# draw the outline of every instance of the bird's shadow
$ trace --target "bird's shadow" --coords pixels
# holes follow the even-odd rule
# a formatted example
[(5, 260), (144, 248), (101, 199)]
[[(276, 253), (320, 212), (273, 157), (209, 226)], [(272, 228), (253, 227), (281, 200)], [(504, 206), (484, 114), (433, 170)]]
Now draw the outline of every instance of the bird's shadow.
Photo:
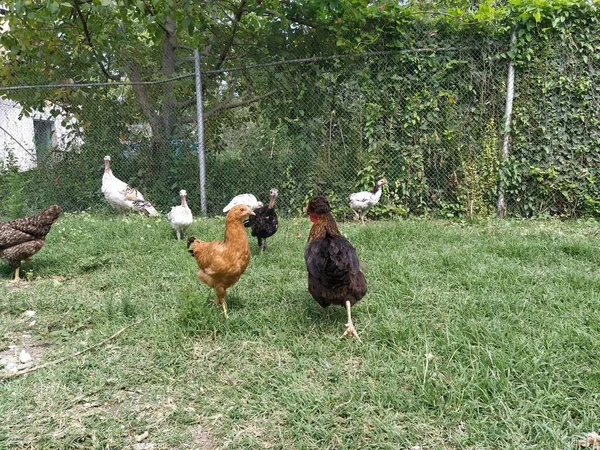
[[(41, 256), (39, 257), (34, 257), (31, 262), (23, 261), (20, 266), (20, 276), (25, 279), (28, 272), (32, 270), (34, 278), (44, 279), (48, 279), (61, 276), (71, 278), (87, 273), (99, 270), (110, 262), (110, 258), (94, 257), (85, 258), (70, 266), (65, 271), (61, 260), (51, 257)], [(9, 265), (4, 264), (0, 264), (0, 278), (5, 278), (10, 279), (14, 271)]]
[(299, 290), (294, 297), (296, 298), (298, 325), (304, 327), (310, 326), (319, 328), (322, 332), (331, 333), (335, 333), (341, 329), (346, 322), (346, 314), (344, 308), (336, 304), (332, 304), (324, 308), (317, 302), (312, 297), (306, 290)]

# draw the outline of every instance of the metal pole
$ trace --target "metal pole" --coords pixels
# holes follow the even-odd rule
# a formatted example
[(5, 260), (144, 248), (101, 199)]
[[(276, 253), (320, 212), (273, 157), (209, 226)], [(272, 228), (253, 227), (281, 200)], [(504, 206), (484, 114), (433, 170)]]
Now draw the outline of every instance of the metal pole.
[[(502, 167), (508, 159), (509, 153), (509, 145), (511, 121), (514, 95), (514, 67), (512, 57), (509, 61), (506, 94), (505, 117), (505, 122), (503, 134), (502, 161)], [(497, 213), (498, 217), (503, 218), (506, 212), (505, 189), (502, 178), (500, 178), (499, 185), (499, 193), (497, 203)], [(514, 48), (516, 41), (516, 32), (513, 30), (511, 34), (511, 43), (510, 48)]]
[(206, 193), (206, 177), (205, 164), (204, 141), (203, 111), (202, 92), (200, 61), (200, 52), (195, 48), (194, 53), (195, 79), (196, 100), (197, 118), (197, 129), (198, 151), (199, 170), (200, 196), (201, 212), (203, 216), (207, 214)]

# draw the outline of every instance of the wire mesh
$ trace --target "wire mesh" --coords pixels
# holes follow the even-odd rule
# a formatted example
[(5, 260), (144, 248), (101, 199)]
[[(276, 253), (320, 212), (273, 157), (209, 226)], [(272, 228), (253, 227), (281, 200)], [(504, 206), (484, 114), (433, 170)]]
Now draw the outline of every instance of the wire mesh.
[[(207, 198), (208, 215), (219, 214), (233, 196), (248, 192), (265, 201), (271, 187), (279, 188), (278, 208), (281, 214), (299, 214), (310, 195), (327, 194), (337, 216), (351, 216), (347, 197), (353, 192), (371, 189), (378, 178), (386, 177), (388, 181), (380, 204), (371, 211), (374, 216), (421, 214), (437, 210), (449, 215), (493, 209), (497, 169), (497, 142), (503, 109), (506, 62), (495, 57), (499, 49), (484, 45), (460, 49), (421, 49), (346, 57), (312, 59), (203, 73)], [(100, 189), (104, 154), (111, 155), (114, 174), (142, 192), (159, 210), (166, 211), (178, 201), (178, 191), (186, 188), (193, 211), (200, 212), (195, 107), (193, 77), (186, 77), (171, 82), (142, 86), (148, 105), (134, 85), (116, 85), (34, 90), (46, 99), (43, 108), (26, 109), (20, 101), (1, 100), (0, 109), (5, 120), (0, 123), (0, 150), (5, 172), (18, 168), (21, 192), (4, 177), (3, 192), (17, 206), (23, 203), (33, 210), (55, 201), (68, 210), (105, 208)]]

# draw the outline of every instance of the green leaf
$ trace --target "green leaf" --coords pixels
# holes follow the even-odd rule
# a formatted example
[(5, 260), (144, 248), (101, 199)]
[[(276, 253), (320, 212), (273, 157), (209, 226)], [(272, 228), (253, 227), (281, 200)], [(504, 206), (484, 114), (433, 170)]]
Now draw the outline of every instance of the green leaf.
[(51, 14), (55, 14), (59, 11), (60, 7), (59, 3), (58, 3), (54, 1), (48, 5), (48, 8)]

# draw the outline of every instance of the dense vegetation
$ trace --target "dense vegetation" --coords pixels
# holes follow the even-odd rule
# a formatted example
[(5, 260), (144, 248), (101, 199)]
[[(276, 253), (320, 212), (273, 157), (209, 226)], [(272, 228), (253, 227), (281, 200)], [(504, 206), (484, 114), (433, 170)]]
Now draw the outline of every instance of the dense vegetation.
[[(600, 159), (600, 37), (597, 6), (584, 1), (435, 2), (400, 5), (393, 1), (285, 2), (272, 0), (231, 4), (162, 0), (143, 2), (116, 1), (57, 3), (34, 9), (25, 0), (10, 2), (3, 14), (11, 30), (0, 37), (8, 64), (0, 68), (1, 85), (67, 82), (158, 80), (190, 72), (190, 47), (202, 50), (209, 213), (217, 213), (230, 197), (244, 190), (264, 196), (273, 184), (281, 189), (280, 208), (294, 215), (311, 193), (327, 193), (340, 216), (346, 213), (345, 202), (349, 192), (370, 187), (376, 178), (385, 175), (390, 182), (375, 215), (487, 216), (494, 212), (500, 178), (505, 185), (509, 215), (525, 217), (549, 215), (568, 217), (600, 214), (597, 178)], [(144, 191), (164, 210), (176, 200), (180, 186), (190, 191), (192, 202), (199, 197), (193, 77), (170, 83), (102, 88), (4, 91), (31, 111), (48, 101), (78, 120), (74, 135), (81, 135), (65, 153), (56, 154), (52, 164), (19, 175), (5, 162), (0, 180), (1, 213), (13, 215), (57, 201), (70, 211), (98, 207), (102, 155), (111, 153), (117, 175)], [(516, 87), (509, 159), (502, 162), (501, 151), (508, 60), (516, 64)], [(305, 62), (231, 71), (223, 69), (305, 57)], [(390, 52), (332, 59), (326, 57), (371, 52)], [(147, 124), (148, 132), (134, 132), (138, 124)], [(516, 43), (510, 44), (511, 31), (516, 32)]]

